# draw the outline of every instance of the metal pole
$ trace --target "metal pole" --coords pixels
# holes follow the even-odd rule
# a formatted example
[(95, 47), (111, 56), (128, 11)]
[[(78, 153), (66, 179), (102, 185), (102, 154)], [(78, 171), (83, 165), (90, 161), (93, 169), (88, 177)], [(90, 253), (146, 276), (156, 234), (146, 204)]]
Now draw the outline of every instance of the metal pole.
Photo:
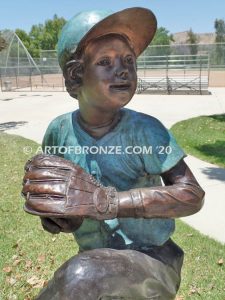
[(30, 86), (32, 92), (32, 69), (30, 67)]
[(144, 52), (144, 77), (146, 77), (146, 52)]
[(19, 40), (17, 40), (17, 46), (18, 48), (17, 53), (18, 57), (17, 66), (17, 74), (19, 77), (19, 72), (20, 58), (19, 44)]
[(167, 88), (167, 94), (170, 94), (169, 80), (168, 73), (168, 54), (166, 57), (166, 74)]
[[(210, 77), (210, 56), (209, 53), (207, 57), (208, 59), (208, 85), (209, 87)], [(208, 87), (207, 88), (208, 90)]]
[(1, 87), (1, 91), (3, 91), (2, 84), (2, 76), (0, 71), (0, 79)]
[(61, 75), (62, 81), (62, 90), (64, 93), (64, 79), (63, 75)]
[(18, 69), (16, 73), (16, 69), (15, 68), (15, 72), (16, 82), (16, 87), (18, 90)]
[(200, 56), (200, 78), (199, 83), (200, 93), (202, 96), (202, 90), (201, 83), (202, 69), (202, 65), (201, 54)]

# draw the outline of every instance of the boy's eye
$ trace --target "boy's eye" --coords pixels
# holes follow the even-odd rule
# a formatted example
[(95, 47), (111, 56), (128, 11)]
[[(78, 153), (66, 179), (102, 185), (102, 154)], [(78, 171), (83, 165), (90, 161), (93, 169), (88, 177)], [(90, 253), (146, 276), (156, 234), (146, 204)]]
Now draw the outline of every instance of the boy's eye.
[(128, 64), (134, 64), (134, 58), (130, 55), (125, 57), (125, 62)]
[(111, 63), (111, 61), (109, 57), (107, 57), (100, 59), (97, 63), (97, 65), (104, 66), (110, 65)]

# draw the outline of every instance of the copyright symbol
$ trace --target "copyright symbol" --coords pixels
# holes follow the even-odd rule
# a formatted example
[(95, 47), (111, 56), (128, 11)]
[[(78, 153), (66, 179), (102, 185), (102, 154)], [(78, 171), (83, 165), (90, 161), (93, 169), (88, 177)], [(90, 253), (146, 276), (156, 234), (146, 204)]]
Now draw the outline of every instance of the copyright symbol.
[(23, 149), (23, 153), (26, 154), (31, 154), (32, 152), (32, 147), (30, 146), (25, 146)]

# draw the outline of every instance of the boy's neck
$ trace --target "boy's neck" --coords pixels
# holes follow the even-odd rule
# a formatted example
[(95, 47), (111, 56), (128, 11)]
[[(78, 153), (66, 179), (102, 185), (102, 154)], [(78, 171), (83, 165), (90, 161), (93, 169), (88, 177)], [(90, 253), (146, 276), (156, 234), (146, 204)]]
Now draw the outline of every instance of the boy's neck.
[(102, 114), (102, 118), (95, 119), (93, 118), (87, 118), (90, 120), (85, 120), (83, 115), (81, 111), (79, 111), (78, 116), (78, 122), (81, 127), (92, 136), (96, 138), (100, 138), (106, 134), (115, 127), (118, 122), (119, 122), (121, 116), (120, 109), (119, 111), (112, 115), (107, 118), (104, 118), (107, 116), (103, 115)]

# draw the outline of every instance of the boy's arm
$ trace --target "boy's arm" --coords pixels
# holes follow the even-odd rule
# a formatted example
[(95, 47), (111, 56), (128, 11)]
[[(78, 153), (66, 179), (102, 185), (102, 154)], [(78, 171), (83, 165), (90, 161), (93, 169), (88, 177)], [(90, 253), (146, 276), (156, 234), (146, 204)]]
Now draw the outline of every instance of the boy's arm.
[(199, 185), (191, 171), (182, 159), (176, 166), (161, 175), (162, 178), (166, 186), (144, 188), (140, 188), (118, 193), (118, 217), (140, 217), (151, 218), (155, 217), (166, 218), (174, 218), (186, 216), (193, 214), (199, 211), (203, 204), (204, 192)]
[(185, 216), (193, 214), (201, 209), (203, 202), (204, 192), (183, 160), (170, 170), (161, 174), (166, 186), (132, 189), (128, 191), (118, 192), (112, 187), (104, 187), (77, 165), (62, 158), (55, 156), (38, 155), (28, 162), (25, 167), (26, 171), (24, 178), (23, 194), (26, 198), (25, 209), (27, 212), (44, 217), (69, 218), (78, 217), (88, 217), (100, 220), (111, 219), (118, 217), (153, 218), (157, 217), (162, 218), (173, 218)]

